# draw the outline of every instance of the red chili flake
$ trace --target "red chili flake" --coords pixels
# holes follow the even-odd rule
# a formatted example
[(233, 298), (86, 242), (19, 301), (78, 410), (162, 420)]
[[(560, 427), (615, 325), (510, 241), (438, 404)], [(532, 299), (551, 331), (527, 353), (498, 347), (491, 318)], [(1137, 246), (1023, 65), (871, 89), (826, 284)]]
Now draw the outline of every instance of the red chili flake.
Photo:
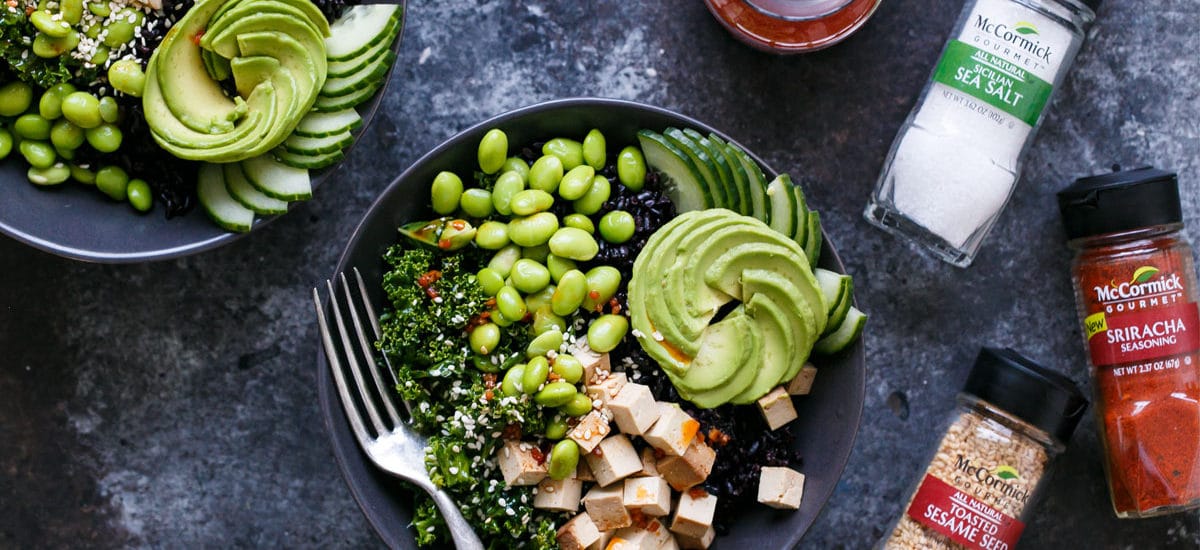
[(455, 220), (450, 223), (451, 227), (457, 230), (464, 230), (466, 227), (466, 222), (462, 220)]
[(197, 46), (201, 45), (201, 40), (205, 33), (205, 30), (201, 30), (192, 36), (192, 42)]
[(562, 378), (561, 376), (556, 373), (552, 372), (550, 374), (549, 372), (547, 379), (551, 382), (557, 381), (558, 380)]
[[(484, 301), (485, 306), (489, 309), (494, 308), (496, 305), (496, 299), (495, 297), (491, 297)], [(486, 311), (485, 314), (487, 313)]]
[(489, 389), (487, 389), (484, 393), (484, 398), (486, 401), (490, 401), (494, 399), (494, 394), (493, 390)]
[(596, 290), (590, 290), (588, 293), (588, 297), (594, 300), (595, 300), (599, 299), (600, 295), (600, 293)]
[(618, 301), (615, 297), (609, 300), (609, 305), (611, 309), (611, 313), (615, 315), (621, 313), (622, 307)]
[(425, 292), (429, 298), (437, 300), (440, 296), (436, 289), (432, 287), (426, 287)]
[(438, 270), (431, 270), (419, 276), (416, 283), (422, 288), (427, 288), (437, 281), (442, 277), (442, 272)]
[(484, 383), (486, 388), (490, 389), (496, 387), (498, 376), (494, 373), (484, 373), (482, 377)]
[(689, 496), (694, 499), (702, 498), (708, 495), (707, 491), (706, 491), (701, 487), (694, 487), (688, 490)]
[(591, 452), (592, 455), (598, 457), (603, 457), (604, 453), (600, 446), (596, 446)]
[(708, 434), (708, 438), (714, 445), (723, 446), (729, 443), (731, 439), (731, 437), (718, 429), (714, 427), (709, 430)]
[(544, 463), (546, 460), (546, 456), (543, 452), (539, 447), (533, 447), (531, 451), (532, 456), (539, 465)]

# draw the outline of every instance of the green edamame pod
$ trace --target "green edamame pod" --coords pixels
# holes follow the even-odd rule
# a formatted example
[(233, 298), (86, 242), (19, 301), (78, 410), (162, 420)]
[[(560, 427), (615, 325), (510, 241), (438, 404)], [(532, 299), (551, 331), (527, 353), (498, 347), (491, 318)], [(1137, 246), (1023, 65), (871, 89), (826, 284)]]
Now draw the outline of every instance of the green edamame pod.
[(460, 207), (464, 213), (473, 218), (484, 218), (490, 216), (493, 211), (493, 204), (491, 192), (485, 189), (479, 188), (472, 188), (464, 191), (460, 198)]
[(599, 250), (599, 245), (591, 234), (581, 229), (569, 227), (564, 227), (558, 229), (549, 239), (550, 252), (560, 257), (578, 261), (588, 261), (595, 257)]
[(554, 331), (561, 333), (566, 330), (566, 319), (553, 313), (547, 305), (534, 310), (533, 321), (531, 328), (534, 335), (539, 335), (547, 332)]
[(118, 150), (123, 141), (123, 136), (121, 130), (116, 125), (108, 123), (104, 123), (100, 125), (86, 130), (85, 135), (88, 143), (96, 150), (103, 153), (112, 153)]
[(587, 338), (588, 346), (593, 350), (600, 353), (606, 353), (616, 348), (624, 337), (629, 327), (628, 319), (621, 315), (605, 314), (592, 321), (587, 332)]
[(468, 336), (469, 344), (472, 350), (481, 355), (489, 355), (499, 345), (501, 337), (500, 327), (493, 323), (485, 323), (475, 327)]
[(607, 155), (606, 144), (606, 140), (602, 132), (597, 129), (592, 129), (585, 137), (582, 144), (582, 153), (584, 162), (595, 170), (602, 170), (605, 166)]
[(596, 229), (594, 224), (588, 216), (578, 213), (573, 213), (563, 217), (563, 225), (576, 228), (581, 229), (589, 233), (594, 234)]
[(72, 165), (70, 168), (72, 178), (79, 183), (86, 185), (95, 185), (96, 175), (93, 171), (77, 166)]
[(615, 295), (619, 288), (622, 278), (619, 270), (610, 266), (598, 266), (589, 270), (586, 275), (587, 285), (587, 295), (581, 306), (586, 310), (599, 312)]
[(523, 258), (514, 263), (513, 268), (509, 274), (515, 288), (520, 291), (527, 294), (535, 293), (545, 288), (549, 283), (551, 278), (549, 270), (543, 265), (530, 259)]
[(29, 20), (37, 30), (52, 38), (62, 38), (68, 36), (72, 29), (72, 25), (61, 18), (55, 18), (50, 12), (43, 10), (36, 10), (29, 14)]
[[(501, 278), (507, 278), (511, 271), (513, 264), (520, 259), (522, 254), (521, 247), (515, 244), (509, 244), (495, 253), (489, 262), (487, 267), (491, 268), (499, 274)], [(510, 239), (511, 237), (511, 227), (510, 229)]]
[(516, 289), (510, 286), (504, 286), (496, 293), (496, 304), (498, 311), (510, 320), (518, 321), (524, 318), (527, 312), (527, 306), (520, 294)]
[(585, 415), (591, 412), (592, 408), (592, 401), (586, 394), (576, 393), (568, 402), (560, 407), (563, 413), (571, 417), (577, 417)]
[(120, 108), (115, 98), (108, 96), (100, 98), (99, 105), (102, 120), (107, 123), (117, 123), (120, 118)]
[(56, 121), (51, 129), (50, 138), (52, 144), (57, 148), (63, 150), (73, 150), (79, 148), (85, 141), (85, 131), (64, 118)]
[(561, 332), (557, 331), (548, 331), (542, 333), (533, 339), (528, 346), (526, 352), (526, 357), (531, 359), (535, 357), (544, 356), (550, 351), (558, 351), (563, 343), (563, 336)]
[[(505, 223), (494, 221), (486, 221), (477, 228), (475, 239), (477, 245), (481, 248), (489, 250), (498, 250), (508, 245), (510, 241), (508, 234), (508, 227)], [(500, 281), (504, 280), (501, 276)]]
[(8, 157), (12, 150), (14, 141), (12, 134), (7, 130), (3, 128), (0, 128), (0, 161)]
[(511, 205), (511, 201), (515, 195), (525, 189), (525, 179), (521, 174), (515, 171), (510, 170), (502, 173), (497, 179), (493, 186), (492, 195), (493, 204), (495, 211), (503, 215), (507, 216), (512, 214)]
[(133, 208), (140, 212), (147, 212), (153, 207), (153, 197), (151, 189), (147, 182), (141, 179), (132, 179), (127, 186), (127, 199)]
[(524, 393), (532, 395), (546, 382), (550, 371), (549, 364), (546, 358), (538, 356), (531, 359), (526, 363), (521, 382)]
[(538, 189), (527, 189), (516, 193), (512, 198), (510, 204), (512, 214), (520, 216), (526, 216), (541, 212), (548, 210), (553, 206), (554, 200), (553, 196), (546, 192)]
[(576, 471), (580, 457), (580, 450), (578, 445), (574, 440), (568, 439), (563, 439), (552, 447), (548, 461), (547, 472), (550, 477), (555, 480), (563, 480), (572, 476)]
[(464, 190), (463, 181), (453, 172), (442, 171), (435, 177), (431, 186), (431, 194), (432, 206), (435, 212), (442, 215), (453, 214), (458, 207)]
[(33, 89), (27, 84), (18, 81), (10, 83), (0, 87), (0, 116), (11, 117), (16, 117), (28, 110), (32, 103), (33, 99)]
[(121, 201), (127, 199), (127, 187), (129, 180), (127, 173), (121, 168), (117, 166), (106, 166), (97, 171), (96, 176), (96, 182), (97, 188), (114, 200)]
[(89, 93), (80, 91), (68, 94), (63, 100), (61, 108), (64, 117), (79, 127), (86, 129), (95, 128), (104, 123), (100, 112), (99, 99)]
[(552, 279), (556, 284), (560, 281), (563, 274), (577, 267), (576, 262), (566, 258), (562, 258), (553, 254), (548, 254), (545, 263), (547, 269)]
[(41, 186), (48, 186), (57, 185), (67, 181), (71, 176), (70, 170), (64, 163), (57, 163), (47, 168), (40, 168), (32, 166), (27, 170), (27, 177), (31, 183)]
[(568, 432), (569, 427), (565, 421), (560, 417), (557, 416), (548, 422), (547, 422), (542, 435), (549, 440), (560, 440), (564, 438)]
[(528, 176), (528, 180), (530, 188), (537, 189), (550, 193), (555, 193), (564, 173), (564, 165), (561, 159), (553, 155), (544, 155), (535, 161), (531, 167)]
[(51, 122), (39, 114), (30, 113), (21, 116), (13, 123), (12, 128), (13, 132), (24, 140), (33, 140), (44, 141), (49, 139), (51, 130)]
[(562, 163), (564, 170), (570, 170), (583, 164), (583, 160), (582, 145), (576, 141), (564, 138), (555, 138), (546, 142), (543, 146), (542, 151), (544, 155), (552, 155), (558, 158)]
[(76, 25), (80, 23), (82, 19), (84, 6), (83, 5), (83, 0), (61, 0), (60, 5), (60, 12), (64, 21), (71, 25)]
[(581, 198), (572, 203), (576, 212), (589, 216), (597, 213), (602, 209), (604, 204), (611, 197), (611, 184), (607, 178), (601, 175), (597, 175), (593, 180), (592, 184), (587, 193)]
[(55, 37), (42, 33), (38, 33), (33, 41), (32, 50), (36, 56), (47, 59), (51, 59), (59, 57), (66, 53), (75, 49), (81, 40), (78, 32), (71, 30), (66, 36), (60, 37)]
[(530, 294), (524, 298), (529, 311), (537, 311), (544, 308), (550, 308), (551, 298), (556, 289), (555, 285), (549, 285), (544, 289), (536, 293)]
[(551, 309), (554, 314), (565, 317), (571, 315), (584, 303), (588, 290), (588, 282), (585, 274), (576, 269), (572, 269), (563, 274), (550, 301)]
[(540, 212), (529, 216), (514, 219), (509, 222), (509, 237), (513, 243), (525, 247), (532, 247), (545, 244), (552, 238), (559, 229), (558, 219), (553, 213), (545, 212)]
[(125, 59), (114, 62), (109, 68), (108, 73), (109, 81), (117, 91), (136, 97), (141, 97), (145, 86), (146, 77), (140, 63), (134, 60)]
[(636, 191), (640, 191), (644, 186), (647, 168), (645, 162), (642, 152), (637, 147), (629, 146), (623, 149), (618, 155), (616, 163), (618, 175), (618, 180), (621, 184), (630, 189)]
[(552, 370), (555, 374), (559, 375), (561, 379), (571, 384), (575, 384), (581, 381), (584, 371), (582, 364), (574, 355), (568, 354), (558, 354), (553, 361)]
[(526, 365), (519, 364), (514, 366), (507, 371), (502, 379), (501, 386), (501, 392), (506, 396), (518, 396), (523, 393), (522, 382)]
[(529, 164), (519, 157), (514, 156), (507, 159), (501, 169), (502, 173), (511, 171), (519, 174), (523, 180), (527, 179), (530, 169)]
[[(548, 382), (538, 391), (534, 395), (534, 401), (539, 404), (548, 407), (559, 407), (569, 402), (578, 393), (574, 385), (563, 381)], [(526, 379), (523, 383), (528, 382), (529, 371), (527, 369), (526, 374)]]
[(561, 180), (558, 189), (559, 195), (564, 199), (573, 201), (584, 197), (590, 188), (595, 176), (595, 169), (588, 165), (581, 165), (572, 169), (565, 174)]
[(495, 296), (500, 289), (504, 287), (504, 278), (497, 272), (493, 269), (484, 267), (476, 275), (476, 279), (484, 293), (490, 297)]
[(50, 144), (44, 142), (32, 140), (22, 140), (18, 147), (21, 154), (30, 165), (36, 168), (44, 169), (53, 166), (57, 160), (57, 154), (54, 149)]
[(481, 171), (487, 174), (497, 173), (504, 164), (507, 158), (508, 144), (507, 135), (500, 129), (490, 129), (481, 140), (478, 149), (478, 160)]
[(602, 238), (608, 242), (615, 244), (620, 244), (625, 242), (632, 238), (636, 231), (636, 222), (634, 217), (628, 212), (620, 210), (615, 210), (605, 214), (601, 219), (598, 226), (599, 233)]

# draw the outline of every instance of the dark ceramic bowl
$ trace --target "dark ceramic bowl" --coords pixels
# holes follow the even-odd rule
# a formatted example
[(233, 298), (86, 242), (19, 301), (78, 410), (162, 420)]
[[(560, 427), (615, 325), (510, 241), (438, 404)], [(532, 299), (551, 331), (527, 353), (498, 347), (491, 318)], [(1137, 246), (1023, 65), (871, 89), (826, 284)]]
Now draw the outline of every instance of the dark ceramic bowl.
[[(490, 127), (505, 130), (511, 147), (559, 136), (584, 136), (590, 128), (602, 129), (611, 150), (636, 142), (635, 131), (645, 128), (660, 131), (669, 126), (694, 128), (704, 133), (715, 132), (729, 141), (729, 137), (701, 122), (660, 108), (625, 101), (591, 98), (557, 100), (509, 112), (464, 130), (421, 158), (385, 189), (357, 228), (338, 263), (338, 273), (358, 267), (367, 281), (375, 311), (381, 311), (384, 297), (380, 285), (385, 266), (380, 257), (398, 238), (397, 227), (405, 222), (432, 217), (429, 207), (429, 184), (440, 170), (459, 171), (476, 163), (477, 143)], [(788, 426), (796, 433), (795, 447), (804, 455), (805, 497), (798, 511), (778, 511), (759, 505), (745, 512), (729, 535), (717, 538), (715, 548), (790, 548), (798, 543), (831, 495), (848, 460), (859, 425), (864, 398), (864, 352), (861, 340), (850, 349), (824, 361), (811, 395), (794, 401), (800, 418)], [(382, 540), (391, 548), (413, 548), (415, 544), (410, 530), (412, 494), (405, 485), (374, 468), (360, 450), (350, 430), (322, 350), (318, 360), (317, 382), (320, 405), (339, 466), (356, 501)], [(830, 240), (826, 238), (819, 266), (842, 273), (845, 269)], [(776, 173), (757, 157), (753, 157), (772, 178)]]
[[(0, 163), (0, 232), (43, 251), (69, 258), (98, 263), (134, 263), (171, 259), (186, 256), (225, 245), (248, 234), (227, 232), (211, 221), (199, 205), (183, 216), (168, 220), (160, 203), (148, 214), (138, 215), (127, 203), (110, 200), (95, 189), (72, 182), (49, 188), (38, 187), (27, 180), (25, 162), (12, 158)], [(377, 111), (387, 88), (386, 84), (372, 99), (358, 107), (363, 123), (355, 133), (356, 141), (366, 130)], [(314, 191), (337, 169), (336, 165), (312, 173)], [(256, 217), (253, 231), (278, 217)], [(399, 34), (392, 45), (399, 52), (401, 38)], [(315, 191), (313, 200), (318, 200), (321, 194)]]

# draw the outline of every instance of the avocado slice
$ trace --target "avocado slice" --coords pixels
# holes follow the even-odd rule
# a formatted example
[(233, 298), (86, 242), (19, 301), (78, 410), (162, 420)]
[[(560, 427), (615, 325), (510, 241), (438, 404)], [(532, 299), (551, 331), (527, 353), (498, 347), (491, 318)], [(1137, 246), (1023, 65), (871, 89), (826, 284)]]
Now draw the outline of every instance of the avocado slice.
[(691, 393), (695, 393), (713, 389), (726, 383), (733, 377), (737, 370), (748, 362), (752, 356), (758, 356), (758, 350), (750, 344), (747, 334), (758, 331), (752, 320), (743, 314), (740, 309), (720, 321), (706, 328), (701, 337), (700, 351), (684, 373), (677, 377), (676, 385)]
[(776, 386), (784, 382), (783, 377), (793, 363), (792, 358), (796, 351), (796, 334), (790, 316), (781, 306), (770, 300), (766, 294), (756, 293), (745, 303), (747, 313), (763, 331), (762, 361), (755, 380), (744, 391), (731, 398), (731, 402), (741, 404), (753, 402), (765, 395)]
[(680, 377), (671, 378), (684, 397), (700, 408), (713, 408), (729, 402), (735, 396), (745, 391), (756, 379), (763, 357), (759, 351), (762, 344), (761, 328), (745, 316), (732, 314), (724, 320), (708, 329), (713, 331), (718, 325), (731, 324), (731, 337), (741, 341), (738, 351), (747, 349), (748, 353), (743, 357), (731, 357), (730, 353), (735, 348), (714, 349), (711, 357), (703, 360), (708, 361), (727, 361), (725, 368), (733, 371), (733, 375), (720, 385), (706, 390), (690, 391)]
[(679, 228), (694, 222), (697, 215), (703, 215), (704, 209), (683, 214), (670, 221), (653, 234), (635, 260), (631, 278), (627, 286), (630, 321), (633, 332), (645, 351), (661, 365), (668, 374), (675, 372), (683, 372), (692, 358), (653, 337), (658, 332), (656, 327), (650, 318), (649, 294), (661, 288), (662, 274), (648, 265), (657, 261), (657, 250), (660, 244), (671, 235), (680, 232)]
[(791, 330), (795, 340), (794, 351), (791, 355), (785, 371), (776, 383), (782, 380), (790, 380), (798, 372), (808, 358), (811, 349), (820, 333), (808, 329), (807, 320), (815, 314), (807, 305), (801, 294), (800, 289), (787, 278), (775, 272), (762, 269), (749, 269), (742, 274), (744, 292), (753, 299), (754, 295), (763, 294), (765, 298), (780, 306), (791, 323)]
[(157, 143), (170, 153), (181, 158), (193, 160), (219, 160), (240, 149), (243, 141), (261, 140), (267, 133), (270, 120), (274, 115), (274, 90), (270, 83), (265, 83), (257, 89), (246, 104), (248, 111), (247, 116), (233, 132), (222, 134), (210, 134), (198, 132), (184, 125), (174, 114), (166, 103), (156, 77), (157, 65), (152, 63), (148, 66), (146, 86), (143, 95), (144, 114)]
[(155, 72), (156, 80), (162, 91), (162, 96), (171, 112), (189, 129), (205, 134), (229, 132), (237, 120), (241, 119), (245, 112), (239, 110), (237, 104), (225, 94), (219, 83), (207, 77), (207, 70), (195, 39), (203, 35), (207, 22), (222, 0), (202, 0), (194, 5), (185, 17), (172, 27), (152, 56), (149, 66), (165, 63), (172, 70)]
[(811, 273), (801, 252), (797, 253), (794, 248), (766, 243), (751, 243), (731, 246), (709, 264), (705, 272), (706, 283), (732, 295), (737, 299), (745, 301), (752, 295), (745, 287), (745, 273), (749, 270), (766, 270), (784, 277), (788, 284), (797, 289), (796, 301), (801, 305), (800, 317), (804, 322), (805, 330), (820, 335), (826, 324), (826, 306), (824, 296), (816, 279)]

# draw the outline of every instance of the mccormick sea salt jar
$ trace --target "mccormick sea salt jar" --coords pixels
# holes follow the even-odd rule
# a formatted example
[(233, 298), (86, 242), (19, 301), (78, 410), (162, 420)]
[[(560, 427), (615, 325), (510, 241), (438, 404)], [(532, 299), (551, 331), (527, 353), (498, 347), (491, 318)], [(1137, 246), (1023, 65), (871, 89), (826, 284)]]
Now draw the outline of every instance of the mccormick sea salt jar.
[(938, 447), (905, 506), (904, 511), (876, 548), (888, 550), (945, 550), (954, 549), (1005, 550), (1014, 549), (1053, 461), (1063, 451), (1088, 403), (1072, 381), (1009, 349), (982, 349), (958, 399), (958, 406)]
[(1100, 0), (968, 0), (924, 92), (895, 139), (872, 197), (864, 213), (868, 221), (892, 233), (912, 241), (935, 256), (960, 267), (969, 266), (1016, 185), (1025, 153), (1035, 134), (1054, 90), (1060, 85), (1084, 39)]

